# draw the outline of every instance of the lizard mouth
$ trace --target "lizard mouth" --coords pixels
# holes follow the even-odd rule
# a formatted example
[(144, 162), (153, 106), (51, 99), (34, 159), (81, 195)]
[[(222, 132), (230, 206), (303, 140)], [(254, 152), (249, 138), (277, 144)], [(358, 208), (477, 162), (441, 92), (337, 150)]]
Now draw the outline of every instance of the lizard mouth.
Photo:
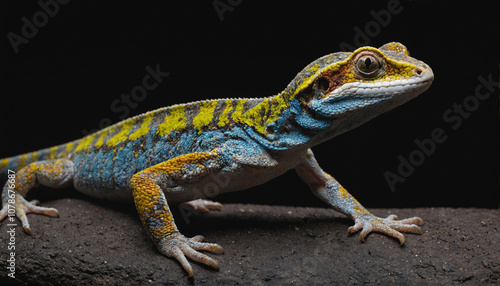
[(340, 100), (351, 97), (354, 97), (362, 99), (393, 97), (398, 95), (407, 94), (418, 92), (417, 95), (425, 91), (431, 84), (434, 78), (433, 71), (429, 69), (415, 78), (394, 80), (379, 82), (363, 82), (361, 81), (349, 83), (343, 85), (333, 91), (328, 95), (327, 99)]
[(431, 68), (421, 69), (413, 78), (377, 82), (361, 81), (347, 83), (332, 91), (328, 96), (309, 105), (318, 115), (326, 117), (331, 117), (340, 115), (351, 111), (355, 111), (366, 107), (388, 102), (393, 102), (394, 107), (399, 105), (419, 95), (429, 88), (434, 78)]

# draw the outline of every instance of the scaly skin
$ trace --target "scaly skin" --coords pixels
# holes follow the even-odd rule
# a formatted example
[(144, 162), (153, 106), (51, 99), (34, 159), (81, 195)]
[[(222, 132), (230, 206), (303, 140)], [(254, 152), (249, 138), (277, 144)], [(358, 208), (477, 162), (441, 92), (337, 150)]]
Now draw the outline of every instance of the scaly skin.
[(372, 231), (384, 233), (404, 243), (402, 232), (420, 233), (421, 219), (416, 217), (399, 221), (394, 215), (384, 219), (373, 216), (332, 177), (320, 168), (310, 148), (353, 128), (417, 96), (429, 87), (433, 79), (432, 70), (424, 63), (410, 57), (406, 48), (398, 43), (389, 43), (379, 48), (363, 47), (351, 53), (340, 52), (321, 57), (304, 68), (281, 94), (267, 98), (207, 100), (163, 108), (129, 119), (73, 142), (10, 158), (0, 160), (0, 172), (7, 175), (7, 170), (17, 171), (14, 184), (6, 183), (2, 195), (3, 208), (0, 212), (0, 221), (8, 215), (9, 206), (14, 206), (26, 232), (32, 234), (26, 215), (32, 213), (57, 216), (57, 210), (37, 206), (24, 200), (24, 195), (38, 183), (57, 188), (71, 184), (80, 192), (96, 197), (117, 200), (134, 200), (140, 218), (160, 252), (179, 261), (190, 277), (194, 272), (186, 257), (218, 269), (218, 263), (198, 250), (220, 253), (224, 250), (217, 244), (203, 243), (203, 236), (198, 236), (188, 239), (178, 232), (168, 204), (185, 202), (186, 206), (199, 211), (220, 210), (221, 204), (198, 199), (220, 193), (239, 190), (260, 184), (293, 169), (318, 197), (333, 208), (352, 217), (356, 224), (347, 231), (351, 233), (361, 230), (362, 241)]

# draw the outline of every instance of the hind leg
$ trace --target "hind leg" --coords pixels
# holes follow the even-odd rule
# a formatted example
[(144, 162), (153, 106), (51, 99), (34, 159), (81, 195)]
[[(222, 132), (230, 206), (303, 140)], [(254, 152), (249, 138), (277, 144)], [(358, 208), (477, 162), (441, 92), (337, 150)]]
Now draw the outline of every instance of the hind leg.
[(0, 221), (9, 216), (13, 216), (14, 213), (21, 222), (26, 233), (31, 234), (30, 226), (26, 215), (30, 213), (35, 213), (49, 216), (58, 217), (59, 215), (56, 209), (37, 206), (38, 202), (36, 200), (29, 202), (23, 198), (29, 190), (40, 184), (55, 188), (59, 188), (64, 187), (70, 184), (73, 178), (74, 172), (74, 166), (72, 161), (64, 159), (56, 160), (40, 161), (32, 163), (23, 168), (16, 173), (9, 170), (8, 179), (3, 189), (1, 198), (3, 206), (0, 212)]

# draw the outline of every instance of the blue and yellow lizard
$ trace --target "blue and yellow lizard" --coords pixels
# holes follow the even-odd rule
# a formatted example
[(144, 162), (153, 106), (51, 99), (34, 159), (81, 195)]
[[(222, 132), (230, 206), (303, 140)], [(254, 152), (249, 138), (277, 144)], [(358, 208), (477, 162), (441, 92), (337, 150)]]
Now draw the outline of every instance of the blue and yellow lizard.
[(32, 234), (26, 214), (34, 213), (58, 217), (58, 210), (37, 206), (37, 201), (29, 202), (23, 198), (28, 191), (39, 184), (56, 188), (72, 185), (80, 192), (98, 198), (134, 201), (140, 217), (154, 243), (162, 254), (177, 259), (191, 277), (194, 272), (186, 257), (217, 269), (218, 263), (199, 250), (222, 253), (224, 248), (216, 244), (203, 242), (203, 236), (187, 238), (178, 231), (168, 205), (183, 203), (195, 210), (203, 212), (221, 209), (221, 204), (201, 199), (215, 194), (245, 189), (265, 182), (293, 168), (318, 197), (333, 208), (352, 217), (356, 223), (347, 230), (351, 233), (361, 230), (361, 241), (372, 231), (384, 233), (398, 239), (402, 245), (405, 240), (401, 232), (422, 233), (418, 226), (423, 221), (417, 217), (399, 220), (393, 215), (383, 219), (372, 215), (331, 176), (320, 168), (310, 148), (358, 126), (422, 93), (430, 86), (434, 76), (430, 66), (409, 56), (407, 49), (402, 44), (393, 42), (379, 48), (363, 47), (353, 52), (340, 52), (324, 56), (307, 65), (280, 94), (265, 98), (221, 99), (201, 101), (161, 108), (123, 121), (76, 141), (30, 153), (0, 160), (0, 169), (2, 176), (15, 172), (15, 179), (8, 180), (1, 195), (3, 207), (0, 213), (0, 221), (14, 210), (26, 233)]

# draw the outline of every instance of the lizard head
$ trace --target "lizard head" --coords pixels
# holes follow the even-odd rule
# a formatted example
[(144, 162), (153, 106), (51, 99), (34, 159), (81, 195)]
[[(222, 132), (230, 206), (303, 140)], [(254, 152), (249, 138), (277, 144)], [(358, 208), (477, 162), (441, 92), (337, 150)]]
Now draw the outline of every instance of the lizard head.
[(326, 129), (335, 130), (329, 137), (343, 132), (353, 128), (388, 110), (393, 108), (415, 97), (425, 91), (431, 84), (434, 77), (431, 68), (424, 63), (409, 56), (409, 52), (403, 44), (392, 42), (377, 49), (372, 47), (362, 47), (351, 53), (343, 52), (331, 54), (318, 59), (307, 66), (287, 87), (290, 101), (295, 118), (296, 123), (305, 129), (316, 130)]

